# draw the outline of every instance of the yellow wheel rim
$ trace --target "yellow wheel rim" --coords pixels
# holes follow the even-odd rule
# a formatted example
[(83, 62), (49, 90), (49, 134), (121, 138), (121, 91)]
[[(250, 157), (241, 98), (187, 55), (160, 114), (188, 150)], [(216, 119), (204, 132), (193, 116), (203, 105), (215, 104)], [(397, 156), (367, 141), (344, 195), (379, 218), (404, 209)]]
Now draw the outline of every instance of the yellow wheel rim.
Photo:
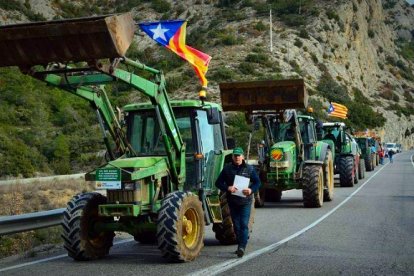
[(189, 208), (191, 209), (186, 210), (182, 221), (183, 221), (182, 226), (182, 232), (183, 240), (186, 246), (187, 247), (191, 247), (196, 244), (197, 238), (200, 230), (200, 226), (198, 222), (198, 216), (196, 212), (193, 208)]

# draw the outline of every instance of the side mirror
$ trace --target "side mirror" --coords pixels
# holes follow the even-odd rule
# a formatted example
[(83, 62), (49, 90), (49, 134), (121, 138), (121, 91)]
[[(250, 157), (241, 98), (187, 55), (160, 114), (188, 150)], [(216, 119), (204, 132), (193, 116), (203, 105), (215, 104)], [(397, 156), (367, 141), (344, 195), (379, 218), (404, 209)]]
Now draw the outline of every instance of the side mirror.
[(227, 138), (226, 141), (228, 150), (229, 149), (234, 149), (236, 145), (235, 140), (234, 138)]
[(215, 124), (219, 124), (221, 120), (220, 119), (220, 113), (218, 109), (219, 108), (213, 107), (208, 109), (207, 110), (207, 115), (208, 123), (213, 125)]

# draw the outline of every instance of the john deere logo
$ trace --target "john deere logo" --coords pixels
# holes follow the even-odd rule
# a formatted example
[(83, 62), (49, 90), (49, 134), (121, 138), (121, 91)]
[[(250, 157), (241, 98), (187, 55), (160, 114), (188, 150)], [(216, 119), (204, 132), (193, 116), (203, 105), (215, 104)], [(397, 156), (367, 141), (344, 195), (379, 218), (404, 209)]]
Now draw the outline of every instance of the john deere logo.
[(283, 151), (280, 149), (273, 149), (271, 152), (271, 156), (273, 160), (277, 160), (278, 161), (282, 159), (283, 155)]

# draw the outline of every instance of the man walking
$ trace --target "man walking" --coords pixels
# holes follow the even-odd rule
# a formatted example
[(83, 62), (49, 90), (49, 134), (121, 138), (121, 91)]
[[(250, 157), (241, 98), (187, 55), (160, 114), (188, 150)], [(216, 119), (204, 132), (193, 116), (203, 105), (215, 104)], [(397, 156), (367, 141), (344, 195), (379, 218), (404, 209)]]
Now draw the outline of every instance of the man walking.
[(388, 156), (391, 164), (392, 162), (393, 164), (393, 158), (394, 152), (391, 148), (388, 152)]
[[(251, 207), (253, 199), (253, 194), (258, 191), (260, 184), (260, 180), (254, 168), (244, 162), (244, 153), (242, 148), (238, 147), (233, 150), (232, 159), (232, 163), (226, 165), (220, 174), (215, 184), (220, 190), (227, 193), (227, 199), (229, 204), (230, 212), (233, 223), (234, 231), (236, 235), (238, 243), (238, 247), (235, 253), (236, 253), (238, 257), (243, 257), (249, 236), (249, 229), (248, 227), (250, 216)], [(249, 179), (249, 186), (241, 191), (242, 194), (236, 196), (237, 189), (235, 181), (236, 175), (244, 177)]]

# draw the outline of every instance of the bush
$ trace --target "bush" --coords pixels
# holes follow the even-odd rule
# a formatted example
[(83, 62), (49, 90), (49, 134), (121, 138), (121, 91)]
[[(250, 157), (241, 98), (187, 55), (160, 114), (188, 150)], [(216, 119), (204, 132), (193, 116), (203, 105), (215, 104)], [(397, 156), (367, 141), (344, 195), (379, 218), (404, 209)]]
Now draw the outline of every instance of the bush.
[(220, 67), (213, 72), (210, 78), (210, 79), (214, 80), (218, 82), (223, 81), (229, 81), (234, 79), (235, 75), (233, 71), (229, 69), (224, 67)]
[(299, 37), (306, 39), (309, 39), (310, 37), (308, 32), (305, 28), (301, 28), (299, 33)]
[(414, 62), (414, 41), (405, 41), (400, 44), (400, 52), (399, 52), (404, 58), (413, 62)]
[(255, 73), (255, 70), (254, 65), (248, 62), (242, 62), (241, 64), (240, 62), (238, 69), (239, 67), (240, 72), (247, 75), (251, 75)]
[(303, 43), (300, 39), (296, 38), (294, 44), (296, 47), (301, 48), (303, 45)]
[(263, 64), (267, 62), (268, 58), (265, 54), (259, 53), (255, 54), (248, 54), (245, 59), (246, 62), (251, 62), (261, 64)]
[(322, 75), (317, 87), (317, 91), (324, 97), (329, 101), (331, 101), (343, 104), (350, 102), (351, 100), (348, 94), (346, 87), (337, 83), (328, 72), (324, 72), (324, 74)]
[(258, 21), (254, 26), (255, 29), (259, 31), (263, 31), (267, 29), (267, 27), (262, 21)]
[(375, 36), (375, 32), (371, 29), (368, 30), (368, 35), (370, 38), (374, 38)]
[(153, 8), (156, 12), (160, 13), (164, 13), (170, 11), (171, 9), (171, 4), (168, 2), (164, 0), (155, 0), (151, 1), (151, 8)]
[(397, 3), (397, 0), (385, 0), (383, 4), (383, 8), (386, 9), (390, 9), (394, 8)]
[(338, 15), (334, 10), (330, 9), (329, 8), (326, 12), (326, 14), (329, 20), (333, 19), (337, 22), (339, 22), (340, 19)]

